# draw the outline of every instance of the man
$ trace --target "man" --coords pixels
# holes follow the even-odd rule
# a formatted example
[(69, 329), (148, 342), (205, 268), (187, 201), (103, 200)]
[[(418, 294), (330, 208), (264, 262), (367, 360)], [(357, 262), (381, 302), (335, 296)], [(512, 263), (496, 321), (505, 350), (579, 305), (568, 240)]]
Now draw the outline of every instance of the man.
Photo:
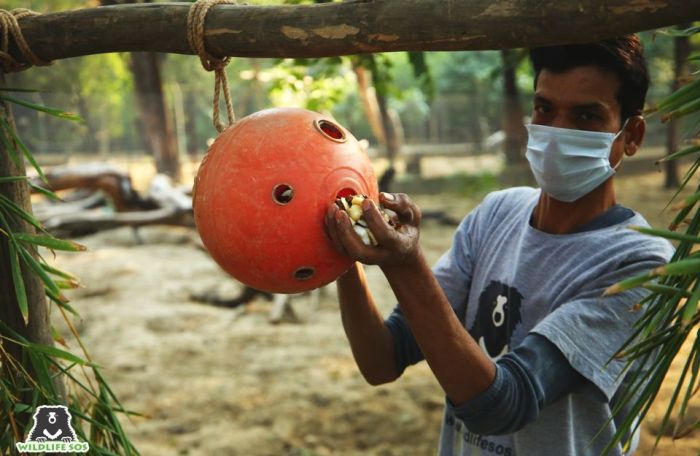
[[(645, 133), (645, 122), (641, 115), (649, 82), (641, 42), (633, 35), (592, 44), (533, 49), (531, 57), (536, 74), (534, 107), (526, 157), (541, 189), (517, 188), (492, 193), (460, 223), (451, 248), (430, 271), (419, 246), (420, 210), (404, 195), (381, 194), (379, 202), (398, 213), (402, 225), (396, 230), (384, 223), (374, 204), (365, 200), (363, 213), (380, 246), (365, 246), (354, 233), (347, 215), (332, 205), (326, 216), (327, 233), (338, 250), (361, 263), (379, 265), (400, 303), (386, 321), (377, 310), (358, 262), (337, 281), (342, 320), (358, 367), (368, 382), (374, 385), (396, 380), (407, 366), (425, 359), (447, 395), (440, 440), (440, 455), (599, 455), (626, 414), (626, 409), (608, 421), (624, 387), (624, 361), (607, 362), (630, 334), (638, 314), (629, 310), (646, 294), (640, 289), (602, 298), (603, 291), (613, 283), (668, 262), (673, 250), (668, 242), (625, 229), (629, 225), (647, 225), (642, 216), (616, 203), (612, 177), (625, 156), (632, 156), (639, 148)], [(628, 454), (619, 445), (612, 454)]]

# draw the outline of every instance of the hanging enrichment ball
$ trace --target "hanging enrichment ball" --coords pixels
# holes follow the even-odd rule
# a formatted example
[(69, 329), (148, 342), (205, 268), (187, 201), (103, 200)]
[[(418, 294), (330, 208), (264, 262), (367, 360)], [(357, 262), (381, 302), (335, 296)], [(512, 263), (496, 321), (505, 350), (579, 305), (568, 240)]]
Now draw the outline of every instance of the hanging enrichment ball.
[(240, 120), (220, 134), (201, 163), (194, 184), (194, 215), (198, 231), (209, 253), (224, 270), (243, 283), (254, 288), (275, 293), (294, 293), (317, 288), (333, 281), (352, 265), (352, 260), (338, 253), (325, 234), (324, 219), (326, 210), (337, 198), (357, 194), (366, 195), (376, 202), (378, 198), (377, 182), (369, 159), (351, 133), (327, 117), (315, 112), (301, 109), (280, 108), (261, 111)]

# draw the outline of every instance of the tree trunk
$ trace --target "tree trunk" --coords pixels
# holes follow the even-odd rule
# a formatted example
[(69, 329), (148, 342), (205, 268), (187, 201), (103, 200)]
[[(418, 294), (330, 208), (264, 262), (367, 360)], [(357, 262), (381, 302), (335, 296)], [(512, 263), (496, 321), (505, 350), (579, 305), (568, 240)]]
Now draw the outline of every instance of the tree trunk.
[(359, 96), (364, 113), (371, 130), (379, 144), (386, 147), (386, 138), (381, 115), (375, 90), (371, 80), (371, 72), (359, 64), (353, 63), (353, 69), (357, 79)]
[(197, 108), (197, 100), (193, 89), (187, 88), (184, 96), (185, 102), (185, 129), (186, 145), (187, 154), (191, 157), (197, 156), (204, 144), (201, 144), (197, 133), (196, 122), (197, 117), (199, 114)]
[(135, 52), (131, 54), (131, 68), (134, 78), (135, 91), (139, 107), (144, 130), (151, 152), (154, 156), (157, 172), (166, 174), (176, 180), (180, 178), (180, 166), (172, 121), (169, 110), (167, 110), (162, 85), (160, 67), (157, 53)]
[[(130, 66), (133, 76), (136, 97), (139, 108), (142, 126), (141, 130), (144, 134), (149, 151), (154, 157), (157, 172), (165, 174), (178, 181), (180, 177), (180, 165), (177, 145), (171, 112), (167, 107), (162, 84), (160, 58), (157, 54), (150, 52), (132, 52)], [(123, 5), (134, 2), (128, 0), (101, 0), (102, 5)], [(146, 0), (145, 3), (150, 3), (150, 0)]]
[(391, 116), (388, 109), (386, 95), (377, 93), (376, 96), (378, 106), (381, 117), (381, 121), (385, 139), (386, 141), (386, 150), (389, 163), (389, 167), (393, 168), (395, 160), (399, 152), (399, 140), (397, 134), (397, 129)]
[(522, 164), (526, 162), (523, 152), (527, 137), (523, 122), (523, 116), (516, 79), (516, 56), (509, 50), (503, 50), (501, 53), (503, 65), (503, 95), (504, 99), (503, 114), (503, 129), (505, 134), (504, 151), (507, 165), (513, 165)]
[[(16, 296), (10, 260), (9, 243), (7, 237), (0, 235), (0, 291), (0, 320), (31, 342), (53, 347), (53, 340), (51, 336), (51, 327), (43, 283), (31, 268), (25, 266), (24, 262), (20, 262), (27, 299), (28, 309), (28, 321), (26, 325), (21, 314)], [(29, 185), (24, 181), (0, 184), (0, 194), (31, 214), (31, 207)], [(16, 165), (0, 140), (0, 176), (25, 176), (26, 172), (23, 160)], [(18, 362), (32, 376), (31, 366), (23, 362), (23, 348), (5, 339), (0, 341), (4, 351)], [(35, 229), (18, 216), (7, 219), (11, 231), (35, 234)], [(0, 364), (9, 378), (16, 379), (21, 375), (14, 368), (13, 363), (7, 362), (0, 353)], [(13, 127), (12, 114), (7, 103), (0, 103), (0, 117)], [(56, 375), (54, 384), (60, 400), (65, 401), (65, 392), (61, 377)], [(31, 414), (24, 413), (15, 416), (19, 427), (22, 431), (31, 418)], [(26, 404), (31, 403), (31, 392), (27, 392), (20, 400)], [(4, 85), (4, 77), (0, 71), (0, 86)]]
[[(688, 59), (690, 55), (691, 49), (689, 37), (674, 37), (674, 77), (671, 86), (671, 93), (675, 92), (681, 85), (682, 78), (688, 76)], [(666, 140), (667, 156), (677, 151), (679, 141), (679, 122), (676, 118), (667, 123), (667, 135)], [(664, 188), (669, 189), (678, 187), (680, 183), (679, 177), (678, 164), (678, 160), (668, 160), (665, 166), (665, 177)], [(679, 25), (678, 29), (682, 30), (690, 27), (690, 23), (683, 25)]]
[[(206, 47), (212, 55), (248, 57), (318, 57), (394, 51), (437, 51), (505, 49), (588, 42), (700, 19), (700, 0), (648, 0), (631, 2), (627, 0), (581, 0), (574, 2), (555, 0), (542, 0), (534, 7), (532, 2), (505, 0), (452, 0), (436, 1), (414, 0), (356, 0), (316, 5), (218, 5), (207, 14), (205, 33)], [(97, 53), (145, 51), (192, 54), (186, 38), (186, 17), (191, 3), (160, 3), (83, 9), (24, 18), (20, 21), (29, 47), (42, 59), (53, 60)], [(16, 44), (12, 40), (10, 52), (21, 60)]]

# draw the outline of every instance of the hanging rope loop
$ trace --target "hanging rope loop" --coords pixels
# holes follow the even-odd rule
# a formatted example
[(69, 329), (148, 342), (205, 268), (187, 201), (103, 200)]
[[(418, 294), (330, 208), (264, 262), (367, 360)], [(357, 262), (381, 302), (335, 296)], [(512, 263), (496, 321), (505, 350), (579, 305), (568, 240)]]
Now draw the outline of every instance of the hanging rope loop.
[[(23, 17), (34, 16), (41, 14), (25, 8), (18, 8), (11, 11), (0, 9), (0, 61), (3, 71), (7, 73), (27, 69), (33, 65), (40, 66), (50, 65), (53, 62), (43, 60), (32, 51), (24, 37), (19, 22)], [(10, 37), (12, 37), (24, 58), (25, 62), (19, 61), (9, 53)]]
[[(213, 71), (215, 74), (215, 84), (213, 106), (213, 123), (218, 132), (222, 131), (228, 126), (232, 125), (235, 121), (235, 117), (225, 69), (230, 60), (230, 57), (220, 58), (213, 56), (206, 51), (204, 40), (204, 27), (206, 16), (210, 8), (218, 4), (237, 4), (236, 0), (197, 0), (190, 8), (187, 19), (187, 37), (190, 48), (199, 56), (203, 68), (207, 71)], [(224, 126), (220, 121), (219, 104), (220, 95), (223, 90), (227, 111), (228, 125)]]

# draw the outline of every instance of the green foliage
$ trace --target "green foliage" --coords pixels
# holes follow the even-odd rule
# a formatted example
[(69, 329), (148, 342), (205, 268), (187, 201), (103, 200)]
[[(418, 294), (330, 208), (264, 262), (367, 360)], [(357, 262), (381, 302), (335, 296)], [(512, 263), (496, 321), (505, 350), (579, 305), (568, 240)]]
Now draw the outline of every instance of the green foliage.
[[(0, 371), (0, 454), (14, 454), (14, 443), (22, 441), (32, 423), (31, 414), (39, 405), (62, 404), (63, 400), (55, 386), (54, 378), (61, 373), (60, 381), (67, 380), (69, 387), (68, 407), (73, 419), (72, 424), (79, 438), (90, 443), (92, 454), (118, 454), (133, 455), (138, 453), (121, 428), (117, 414), (135, 414), (124, 409), (102, 376), (99, 366), (92, 363), (67, 312), (79, 316), (60, 290), (79, 286), (77, 278), (50, 265), (39, 253), (39, 247), (51, 250), (76, 251), (84, 250), (84, 246), (74, 242), (58, 239), (47, 232), (33, 215), (0, 193), (0, 236), (4, 238), (8, 246), (14, 294), (25, 325), (29, 322), (31, 305), (37, 305), (29, 302), (22, 271), (31, 271), (40, 278), (47, 298), (58, 308), (83, 351), (84, 358), (54, 346), (29, 341), (4, 321), (0, 321), (0, 359), (5, 366)], [(26, 158), (43, 178), (43, 174), (32, 154), (22, 142), (6, 118), (0, 116), (0, 137), (7, 152), (15, 162)], [(79, 116), (21, 100), (9, 95), (7, 89), (0, 89), (0, 101), (13, 103), (63, 119), (79, 121)], [(4, 185), (19, 185), (28, 179), (24, 176), (0, 176), (0, 183)], [(39, 234), (27, 233), (14, 229), (21, 219), (36, 229)], [(21, 359), (16, 359), (4, 349), (6, 342), (21, 348)], [(59, 332), (52, 326), (51, 331), (54, 341), (65, 344)], [(51, 191), (43, 190), (45, 194), (58, 198)], [(25, 423), (26, 428), (18, 428), (19, 423)]]
[[(675, 207), (678, 212), (668, 230), (632, 227), (642, 233), (678, 242), (676, 251), (669, 264), (619, 283), (607, 290), (605, 294), (613, 294), (642, 285), (652, 291), (634, 310), (641, 313), (633, 334), (620, 349), (617, 356), (625, 358), (631, 371), (631, 383), (618, 403), (615, 413), (628, 407), (630, 411), (628, 417), (606, 449), (610, 451), (619, 441), (625, 444), (624, 437), (637, 429), (648, 412), (673, 361), (686, 339), (696, 337), (685, 361), (678, 382), (669, 401), (658, 432), (657, 442), (669, 427), (674, 414), (676, 423), (672, 430), (674, 438), (681, 437), (700, 427), (700, 420), (687, 422), (688, 405), (700, 386), (700, 339), (699, 335), (700, 313), (697, 306), (700, 299), (700, 255), (694, 247), (700, 243), (700, 188)], [(698, 116), (700, 96), (700, 80), (696, 73), (690, 82), (658, 103), (655, 112), (664, 121), (681, 117), (692, 118)], [(691, 130), (691, 138), (687, 147), (665, 158), (664, 161), (690, 156), (697, 157), (682, 181), (681, 189), (686, 185), (700, 167), (699, 143), (700, 135), (699, 123), (695, 121)], [(666, 35), (675, 36), (700, 33), (700, 29), (694, 27), (681, 33), (671, 30)], [(675, 230), (687, 222), (686, 232), (680, 233)]]

